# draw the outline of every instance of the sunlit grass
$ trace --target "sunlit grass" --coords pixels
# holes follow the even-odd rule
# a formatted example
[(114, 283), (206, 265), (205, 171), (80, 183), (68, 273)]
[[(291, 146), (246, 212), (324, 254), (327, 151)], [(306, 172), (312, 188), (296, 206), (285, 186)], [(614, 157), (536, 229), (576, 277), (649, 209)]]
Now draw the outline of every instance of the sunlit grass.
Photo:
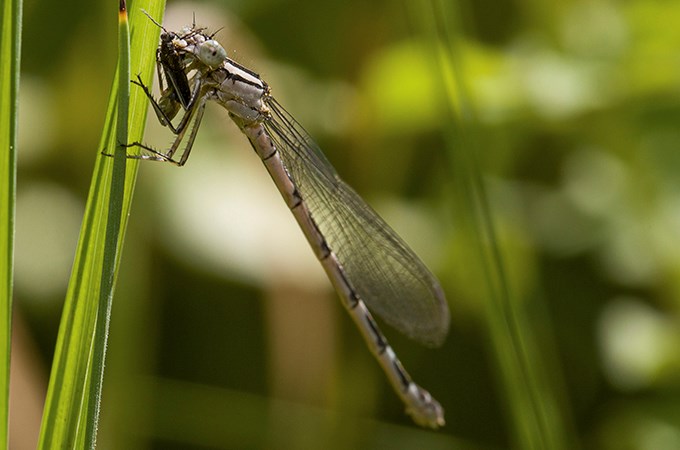
[(4, 448), (8, 440), (8, 413), (12, 310), (13, 278), (14, 227), (16, 192), (16, 167), (19, 77), (22, 9), (22, 0), (3, 1), (0, 19), (1, 32), (0, 39), (0, 448)]
[[(149, 82), (153, 69), (154, 57), (159, 31), (141, 12), (140, 7), (159, 18), (164, 6), (163, 2), (143, 1), (129, 5), (132, 39), (130, 55), (131, 69), (124, 67), (115, 77), (101, 141), (98, 148), (93, 149), (93, 156), (97, 158), (76, 255), (61, 322), (42, 423), (39, 449), (64, 448), (85, 448), (94, 445), (100, 396), (100, 384), (103, 371), (110, 305), (122, 249), (135, 180), (137, 163), (133, 161), (126, 162), (119, 140), (125, 138), (125, 133), (116, 132), (119, 88), (118, 83), (125, 83), (123, 98), (129, 93), (128, 75), (131, 70)], [(129, 100), (129, 139), (134, 141), (141, 138), (147, 110), (145, 97), (136, 91)], [(114, 159), (100, 155), (101, 150), (110, 152), (114, 150), (119, 154)], [(129, 65), (124, 49), (118, 65)], [(110, 222), (120, 222), (120, 227), (110, 226)]]

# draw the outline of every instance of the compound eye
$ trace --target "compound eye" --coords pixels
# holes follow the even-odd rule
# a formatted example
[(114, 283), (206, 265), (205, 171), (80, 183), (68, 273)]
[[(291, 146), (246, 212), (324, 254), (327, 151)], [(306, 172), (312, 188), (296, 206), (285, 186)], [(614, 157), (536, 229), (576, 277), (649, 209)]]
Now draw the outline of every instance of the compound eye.
[(223, 47), (215, 40), (209, 40), (199, 45), (197, 56), (200, 61), (212, 68), (218, 68), (227, 58), (227, 54)]

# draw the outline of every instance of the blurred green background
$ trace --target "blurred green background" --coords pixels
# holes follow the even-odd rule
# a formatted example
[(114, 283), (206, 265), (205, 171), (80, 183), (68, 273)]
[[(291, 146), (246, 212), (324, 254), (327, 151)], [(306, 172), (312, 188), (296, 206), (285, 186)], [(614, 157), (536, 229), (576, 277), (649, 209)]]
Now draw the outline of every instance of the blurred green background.
[[(457, 60), (476, 118), (454, 125), (446, 111), (451, 100), (442, 88), (427, 24), (428, 2), (309, 0), (216, 1), (199, 3), (169, 2), (164, 25), (172, 30), (195, 21), (214, 31), (231, 58), (260, 73), (279, 100), (316, 139), (342, 176), (390, 222), (442, 281), (453, 316), (449, 338), (441, 349), (427, 350), (386, 328), (387, 335), (410, 374), (445, 406), (447, 425), (439, 432), (420, 430), (412, 424), (351, 323), (257, 157), (221, 108), (211, 105), (186, 168), (150, 163), (141, 166), (114, 305), (99, 438), (100, 448), (151, 449), (382, 449), (507, 448), (513, 445), (510, 412), (484, 317), (484, 298), (489, 293), (480, 269), (470, 262), (471, 237), (465, 232), (449, 153), (462, 150), (444, 139), (454, 130), (480, 163), (514, 301), (527, 316), (541, 367), (556, 394), (570, 446), (591, 449), (680, 449), (680, 151), (680, 3), (669, 1), (462, 1), (442, 10), (460, 14), (449, 31), (460, 45)], [(12, 373), (12, 449), (34, 448), (64, 295), (116, 63), (116, 3), (25, 1), (17, 213), (15, 331)], [(173, 139), (150, 116), (145, 141), (161, 148)]]

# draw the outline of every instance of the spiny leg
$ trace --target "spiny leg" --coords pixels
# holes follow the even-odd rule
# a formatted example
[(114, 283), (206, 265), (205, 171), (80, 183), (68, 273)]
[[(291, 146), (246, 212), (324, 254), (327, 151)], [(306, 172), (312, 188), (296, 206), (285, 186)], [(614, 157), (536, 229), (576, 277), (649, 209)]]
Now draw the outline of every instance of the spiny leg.
[[(189, 118), (186, 124), (182, 126), (180, 132), (167, 152), (162, 152), (144, 144), (139, 142), (135, 142), (127, 145), (127, 147), (139, 147), (151, 153), (151, 155), (146, 155), (142, 154), (136, 155), (127, 155), (131, 159), (138, 159), (165, 162), (169, 162), (181, 167), (186, 163), (194, 143), (205, 109), (207, 98), (203, 97), (184, 116)], [(186, 144), (183, 149), (179, 161), (172, 158), (180, 147), (187, 131), (190, 129)]]
[(143, 92), (147, 97), (153, 108), (159, 122), (164, 126), (168, 126), (175, 135), (179, 134), (181, 130), (182, 120), (177, 128), (174, 127), (171, 121), (176, 115), (178, 113), (180, 105), (172, 88), (169, 85), (164, 91), (163, 89), (161, 97), (158, 102), (153, 96), (146, 85), (142, 82), (141, 77), (137, 74), (137, 80), (132, 80), (132, 83), (142, 88)]
[[(177, 137), (167, 152), (160, 151), (140, 142), (134, 142), (129, 144), (125, 144), (125, 147), (138, 147), (151, 153), (150, 155), (141, 154), (137, 155), (126, 155), (130, 159), (137, 159), (164, 162), (169, 162), (179, 166), (184, 165), (189, 155), (199, 127), (202, 119), (207, 99), (204, 97), (198, 100), (202, 85), (202, 80), (199, 76), (195, 80), (195, 84), (189, 104), (189, 107), (184, 114), (179, 124), (176, 128), (171, 124), (170, 118), (176, 115), (167, 116), (165, 108), (154, 99), (149, 90), (138, 75), (136, 81), (131, 81), (136, 85), (140, 86), (152, 105), (161, 124), (167, 124), (171, 130)], [(173, 159), (174, 155), (181, 144), (187, 131), (190, 127), (192, 130), (189, 135), (189, 139), (183, 151), (179, 161)], [(160, 101), (164, 98), (169, 98), (173, 93), (169, 85)], [(174, 104), (179, 110), (179, 104), (175, 98)], [(113, 155), (102, 152), (103, 155), (109, 156)], [(189, 125), (193, 122), (193, 126)]]

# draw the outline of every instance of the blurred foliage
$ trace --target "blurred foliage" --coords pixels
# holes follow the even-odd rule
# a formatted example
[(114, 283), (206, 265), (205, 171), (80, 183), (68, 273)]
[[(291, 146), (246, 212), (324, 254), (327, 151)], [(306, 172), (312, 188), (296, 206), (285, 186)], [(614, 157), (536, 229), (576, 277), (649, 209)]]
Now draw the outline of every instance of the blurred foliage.
[[(446, 408), (447, 426), (436, 434), (413, 427), (335, 297), (256, 156), (219, 108), (210, 107), (190, 162), (183, 170), (152, 163), (141, 166), (114, 309), (100, 441), (114, 448), (392, 448), (506, 448), (512, 445), (508, 409), (496, 374), (478, 300), (485, 290), (483, 278), (467, 260), (471, 244), (460, 230), (442, 136), (449, 131), (444, 98), (431, 72), (429, 42), (402, 1), (262, 1), (169, 3), (165, 23), (170, 30), (195, 20), (215, 31), (231, 57), (262, 74), (280, 101), (314, 136), (343, 177), (379, 210), (442, 279), (452, 312), (452, 331), (443, 349), (427, 350), (386, 329), (406, 367)], [(680, 3), (663, 0), (574, 0), (558, 3), (484, 0), (454, 4), (463, 18), (461, 68), (478, 116), (475, 141), (515, 300), (528, 312), (544, 358), (540, 363), (557, 387), (573, 441), (588, 449), (680, 449), (680, 251), (680, 152), (680, 53)], [(25, 2), (17, 214), (16, 299), (49, 368), (72, 255), (115, 66), (116, 20), (105, 3)], [(150, 125), (146, 140), (160, 147), (172, 140), (165, 130)]]

